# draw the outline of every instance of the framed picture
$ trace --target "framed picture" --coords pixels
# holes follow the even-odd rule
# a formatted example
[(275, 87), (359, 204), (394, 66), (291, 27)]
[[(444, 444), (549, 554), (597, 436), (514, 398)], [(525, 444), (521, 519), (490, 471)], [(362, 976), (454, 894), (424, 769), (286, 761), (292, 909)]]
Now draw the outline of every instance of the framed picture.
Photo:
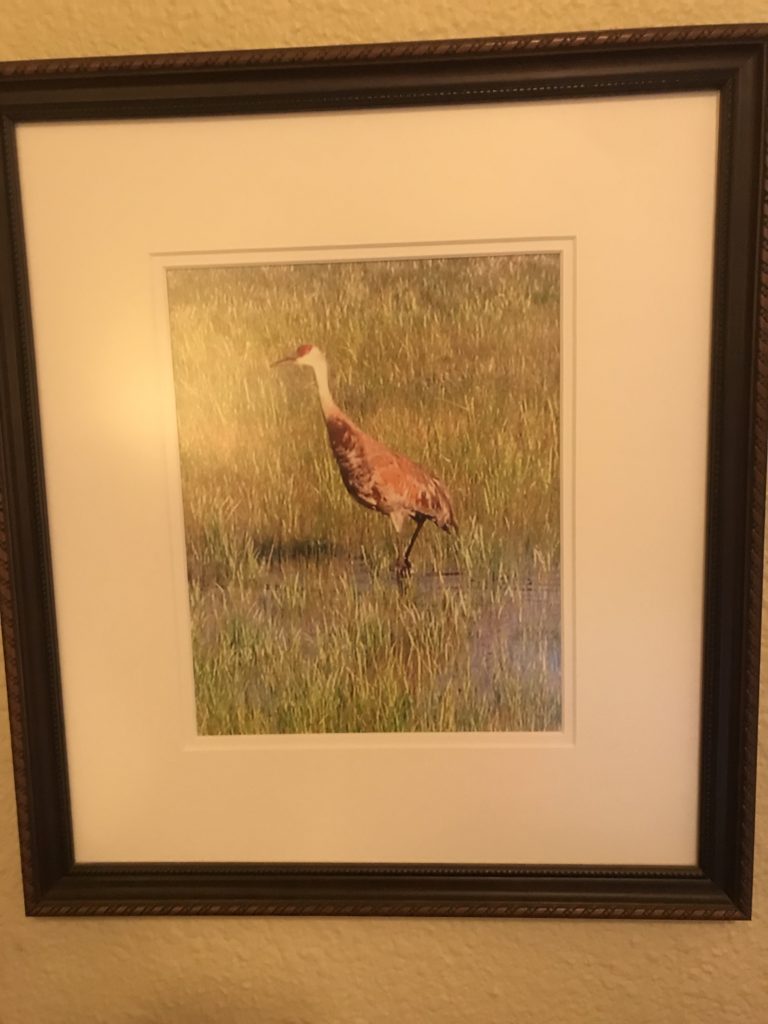
[(2, 136), (0, 251), (2, 483), (0, 593), (26, 903), (28, 914), (382, 914), (729, 919), (750, 917), (766, 442), (765, 27), (744, 25), (334, 48), (30, 62), (0, 65)]

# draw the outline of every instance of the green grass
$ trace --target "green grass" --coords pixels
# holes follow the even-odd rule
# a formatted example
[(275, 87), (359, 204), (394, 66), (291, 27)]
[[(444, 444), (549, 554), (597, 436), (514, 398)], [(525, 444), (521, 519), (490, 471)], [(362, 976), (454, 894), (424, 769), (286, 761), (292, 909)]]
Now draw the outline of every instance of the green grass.
[[(554, 255), (177, 270), (168, 273), (199, 729), (203, 734), (388, 731), (547, 730), (560, 728), (559, 641), (559, 261)], [(311, 372), (288, 365), (271, 371), (268, 364), (304, 343), (317, 344), (328, 358), (337, 403), (368, 432), (427, 466), (447, 484), (461, 526), (458, 539), (425, 525), (413, 552), (415, 575), (401, 593), (392, 577), (393, 531), (386, 518), (360, 508), (345, 492), (328, 447)]]

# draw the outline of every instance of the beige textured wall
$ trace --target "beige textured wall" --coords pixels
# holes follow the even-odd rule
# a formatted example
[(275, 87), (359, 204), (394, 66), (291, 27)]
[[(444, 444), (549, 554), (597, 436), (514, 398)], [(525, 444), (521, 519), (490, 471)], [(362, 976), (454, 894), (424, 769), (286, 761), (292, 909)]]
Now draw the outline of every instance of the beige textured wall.
[[(246, 919), (26, 920), (23, 915), (4, 688), (0, 700), (0, 1024), (37, 1024), (157, 1022), (291, 1022), (511, 1022), (615, 1024), (768, 1023), (768, 744), (768, 699), (763, 700), (754, 921), (730, 924), (514, 921)], [(3, 0), (0, 17), (0, 59), (317, 44), (710, 22), (768, 20), (768, 0), (629, 0), (598, 3), (582, 0), (390, 0), (82, 0)]]

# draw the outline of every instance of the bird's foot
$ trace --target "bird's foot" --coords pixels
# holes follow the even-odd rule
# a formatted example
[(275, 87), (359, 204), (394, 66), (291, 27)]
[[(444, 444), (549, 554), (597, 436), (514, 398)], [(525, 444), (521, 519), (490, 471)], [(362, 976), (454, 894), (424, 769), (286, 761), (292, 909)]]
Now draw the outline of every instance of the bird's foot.
[(395, 564), (395, 571), (398, 581), (402, 581), (406, 579), (411, 575), (412, 569), (412, 564), (409, 559), (400, 557)]

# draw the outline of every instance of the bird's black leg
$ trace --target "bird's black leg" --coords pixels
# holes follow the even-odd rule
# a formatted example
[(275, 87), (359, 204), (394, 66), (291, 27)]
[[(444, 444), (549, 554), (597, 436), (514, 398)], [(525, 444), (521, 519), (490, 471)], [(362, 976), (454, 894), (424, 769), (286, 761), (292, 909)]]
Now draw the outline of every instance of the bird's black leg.
[(418, 519), (414, 532), (406, 549), (399, 561), (397, 569), (397, 574), (399, 579), (409, 575), (412, 567), (409, 556), (419, 533), (424, 523), (424, 519)]

